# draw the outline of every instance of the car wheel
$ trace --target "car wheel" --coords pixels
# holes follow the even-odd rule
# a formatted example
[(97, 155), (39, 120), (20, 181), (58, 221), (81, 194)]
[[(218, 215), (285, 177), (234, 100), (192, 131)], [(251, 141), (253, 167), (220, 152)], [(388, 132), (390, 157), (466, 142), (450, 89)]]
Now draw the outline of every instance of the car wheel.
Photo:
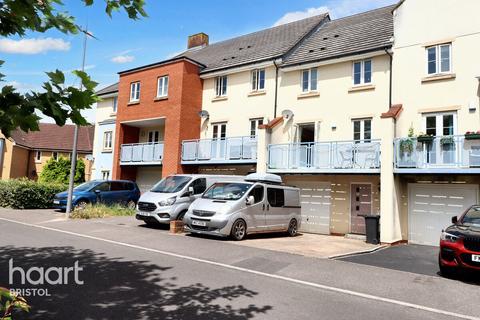
[(439, 257), (439, 266), (440, 272), (443, 277), (450, 278), (455, 274), (455, 268), (444, 266), (441, 262)]
[(127, 206), (128, 209), (132, 209), (132, 210), (136, 208), (136, 204), (133, 200), (129, 200), (131, 201), (128, 201)]
[(74, 210), (82, 210), (86, 208), (86, 206), (90, 203), (86, 200), (82, 199), (81, 200), (80, 199), (74, 207)]
[(182, 221), (187, 211), (186, 210), (181, 212), (177, 215), (176, 220), (178, 221)]
[(236, 241), (240, 241), (244, 239), (246, 235), (246, 231), (247, 227), (245, 221), (240, 219), (238, 220), (236, 220), (232, 226), (231, 233), (231, 237)]
[(298, 233), (298, 226), (297, 221), (296, 219), (292, 219), (289, 224), (288, 229), (287, 231), (290, 237), (293, 237), (297, 235)]

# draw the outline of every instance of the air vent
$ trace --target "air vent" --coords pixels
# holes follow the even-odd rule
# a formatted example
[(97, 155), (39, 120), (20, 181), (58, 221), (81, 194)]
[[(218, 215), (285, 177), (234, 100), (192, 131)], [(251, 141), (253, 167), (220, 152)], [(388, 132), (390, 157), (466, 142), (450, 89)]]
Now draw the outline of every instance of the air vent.
[(323, 51), (327, 48), (324, 47), (321, 47), (320, 50)]
[(323, 40), (328, 40), (328, 37), (324, 37)]
[(232, 55), (231, 59), (235, 59), (234, 55), (233, 57)]
[(315, 50), (311, 49), (310, 48), (309, 53), (313, 53), (314, 51)]
[(336, 38), (340, 37), (339, 36), (338, 34), (333, 36)]
[(248, 44), (247, 48), (251, 48), (253, 46), (249, 45)]
[(241, 47), (237, 50), (243, 50), (243, 47)]

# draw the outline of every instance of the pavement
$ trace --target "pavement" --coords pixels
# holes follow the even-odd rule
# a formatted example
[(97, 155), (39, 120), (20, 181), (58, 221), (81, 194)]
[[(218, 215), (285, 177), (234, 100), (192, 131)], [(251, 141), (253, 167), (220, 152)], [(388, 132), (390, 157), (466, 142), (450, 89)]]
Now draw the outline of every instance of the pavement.
[(442, 278), (343, 261), (316, 258), (234, 244), (230, 241), (198, 237), (172, 235), (161, 230), (141, 227), (129, 217), (97, 220), (67, 220), (52, 212), (0, 210), (0, 286), (22, 288), (18, 276), (10, 285), (8, 261), (12, 258), (16, 265), (26, 270), (32, 267), (71, 267), (77, 260), (83, 269), (79, 274), (83, 284), (44, 285), (51, 293), (50, 297), (27, 297), (33, 308), (27, 319), (272, 319), (302, 319), (311, 318), (334, 319), (466, 319), (479, 320), (478, 286)]

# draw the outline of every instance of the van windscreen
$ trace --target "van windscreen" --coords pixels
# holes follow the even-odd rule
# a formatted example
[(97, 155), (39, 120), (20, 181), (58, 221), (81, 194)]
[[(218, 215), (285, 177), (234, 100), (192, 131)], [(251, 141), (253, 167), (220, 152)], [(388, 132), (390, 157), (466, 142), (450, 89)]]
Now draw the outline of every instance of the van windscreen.
[(250, 188), (253, 184), (241, 183), (215, 183), (203, 194), (202, 198), (206, 199), (223, 200), (237, 200), (241, 198)]
[(187, 176), (168, 176), (155, 185), (150, 191), (152, 192), (163, 193), (173, 193), (178, 192), (184, 188), (185, 186), (192, 178)]

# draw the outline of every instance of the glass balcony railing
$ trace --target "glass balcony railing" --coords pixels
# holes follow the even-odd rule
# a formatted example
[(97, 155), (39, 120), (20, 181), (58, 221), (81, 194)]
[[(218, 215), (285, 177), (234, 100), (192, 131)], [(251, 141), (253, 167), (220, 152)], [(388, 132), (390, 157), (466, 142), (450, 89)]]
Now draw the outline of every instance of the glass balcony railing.
[(243, 136), (245, 137), (235, 137), (212, 139), (206, 139), (186, 140), (182, 142), (182, 163), (186, 164), (191, 163), (237, 163), (241, 162), (248, 163), (255, 163), (257, 158), (257, 137)]
[(122, 144), (121, 149), (120, 160), (121, 164), (162, 164), (164, 145), (162, 141), (158, 143), (144, 143)]

